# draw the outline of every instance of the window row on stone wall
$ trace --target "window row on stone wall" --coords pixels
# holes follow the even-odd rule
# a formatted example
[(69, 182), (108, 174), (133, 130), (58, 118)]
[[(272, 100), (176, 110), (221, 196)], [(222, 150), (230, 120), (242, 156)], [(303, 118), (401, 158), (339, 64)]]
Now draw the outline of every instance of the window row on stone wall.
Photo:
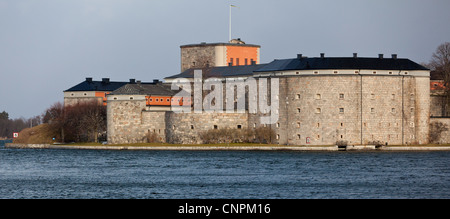
[[(347, 99), (344, 93), (339, 93), (338, 95), (338, 99), (341, 100)], [(314, 99), (319, 100), (323, 99), (322, 98), (322, 94), (318, 94), (320, 93), (314, 95)], [(376, 94), (372, 93), (370, 93), (370, 99), (375, 100), (376, 98)], [(296, 100), (300, 100), (302, 96), (301, 94), (296, 94), (295, 97)], [(396, 98), (396, 94), (391, 94), (389, 98), (392, 100), (395, 100)], [(410, 94), (410, 99), (413, 100), (414, 100), (415, 97), (413, 93)]]
[[(363, 125), (364, 128), (368, 128), (370, 127), (375, 128), (373, 127), (380, 128), (389, 128), (394, 127), (392, 128), (399, 127), (401, 123), (397, 122), (395, 123), (387, 122), (374, 122), (372, 123), (364, 122)], [(313, 128), (311, 127), (318, 128), (322, 127), (322, 123), (315, 123), (311, 125), (311, 123), (310, 122), (308, 127)], [(300, 122), (296, 122), (295, 127), (298, 128), (303, 128), (303, 124)], [(413, 128), (415, 127), (415, 123), (414, 122), (410, 122), (406, 125), (409, 127)], [(337, 123), (338, 127), (346, 127), (344, 122), (339, 122), (341, 123)], [(275, 125), (276, 128), (280, 128), (282, 127), (281, 123), (277, 122)], [(257, 128), (257, 123), (253, 123), (253, 128)], [(263, 127), (267, 127), (267, 125), (263, 125)], [(354, 123), (350, 123), (353, 124), (354, 126)]]

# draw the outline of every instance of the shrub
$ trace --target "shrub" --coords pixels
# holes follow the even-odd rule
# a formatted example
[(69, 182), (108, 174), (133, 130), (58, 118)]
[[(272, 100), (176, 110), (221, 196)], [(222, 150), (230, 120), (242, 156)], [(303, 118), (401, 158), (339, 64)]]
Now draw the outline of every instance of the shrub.
[(336, 144), (338, 147), (344, 147), (348, 146), (348, 142), (343, 140), (339, 140), (341, 141), (337, 141)]
[(262, 127), (255, 129), (250, 130), (240, 129), (213, 129), (208, 131), (200, 132), (199, 137), (204, 144), (210, 144), (231, 143), (261, 143), (265, 144), (270, 143), (275, 136), (275, 132), (271, 129), (267, 127)]

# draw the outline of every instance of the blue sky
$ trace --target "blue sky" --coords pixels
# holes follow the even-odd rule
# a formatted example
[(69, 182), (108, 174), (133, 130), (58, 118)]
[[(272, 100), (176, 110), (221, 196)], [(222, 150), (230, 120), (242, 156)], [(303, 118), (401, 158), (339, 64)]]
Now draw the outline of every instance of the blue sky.
[(240, 38), (248, 43), (262, 45), (261, 58), (263, 63), (278, 59), (295, 57), (298, 52), (311, 57), (324, 53), (328, 56), (351, 56), (355, 51), (361, 57), (375, 57), (382, 52), (386, 57), (393, 53), (417, 62), (428, 62), (439, 44), (450, 41), (450, 29), (448, 25), (450, 18), (450, 0), (316, 0), (312, 1), (288, 0), (271, 1), (267, 0), (117, 0), (0, 0), (0, 111), (6, 110), (12, 118), (37, 116), (55, 102), (63, 101), (63, 91), (90, 77), (99, 80), (107, 77), (114, 81), (123, 81), (133, 78), (144, 81), (149, 81), (180, 73), (180, 45), (204, 42), (227, 42), (228, 36), (229, 4), (240, 6), (233, 9), (233, 38)]

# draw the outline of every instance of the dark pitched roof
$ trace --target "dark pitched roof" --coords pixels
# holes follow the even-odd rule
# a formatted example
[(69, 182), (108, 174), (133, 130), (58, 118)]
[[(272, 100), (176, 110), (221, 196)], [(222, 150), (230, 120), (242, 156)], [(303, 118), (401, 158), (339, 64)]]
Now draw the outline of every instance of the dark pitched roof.
[(178, 91), (172, 91), (171, 89), (171, 85), (167, 84), (157, 83), (137, 83), (135, 84), (127, 84), (117, 89), (112, 92), (113, 95), (144, 95), (165, 96), (171, 96), (175, 95)]
[(108, 81), (110, 80), (106, 78), (101, 81), (93, 81), (92, 78), (86, 78), (86, 80), (71, 88), (63, 92), (78, 91), (113, 91), (123, 86), (129, 82), (114, 82)]
[[(229, 77), (250, 76), (252, 76), (254, 71), (263, 67), (267, 65), (265, 64), (260, 64), (256, 65), (250, 65), (236, 66), (214, 67), (205, 70), (207, 73), (207, 77), (215, 77), (220, 78)], [(166, 77), (166, 79), (181, 78), (193, 78), (194, 76), (194, 70), (198, 70), (196, 69), (189, 69), (177, 75)]]
[(388, 70), (430, 70), (425, 67), (418, 64), (408, 59), (392, 58), (357, 58), (327, 57), (322, 58), (300, 58), (292, 59), (276, 60), (257, 70), (255, 72), (281, 71), (286, 70), (297, 70), (320, 69), (365, 69)]

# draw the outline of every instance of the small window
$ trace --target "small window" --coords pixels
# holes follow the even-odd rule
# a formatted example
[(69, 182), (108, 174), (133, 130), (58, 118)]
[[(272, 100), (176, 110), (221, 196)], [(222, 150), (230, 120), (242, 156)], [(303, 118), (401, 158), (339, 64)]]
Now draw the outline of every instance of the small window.
[(297, 134), (297, 139), (300, 140), (301, 140), (301, 135), (299, 134)]
[(395, 113), (396, 111), (395, 107), (394, 109), (393, 107), (391, 110), (392, 113)]
[(373, 71), (373, 74), (377, 74), (377, 71)]
[[(74, 93), (71, 93), (71, 96), (74, 96)], [(436, 84), (435, 85), (436, 87)]]
[(394, 73), (391, 71), (388, 73), (391, 75)]
[(134, 98), (135, 97), (130, 97), (130, 100), (133, 100)]
[(255, 122), (253, 125), (253, 128), (256, 128), (257, 124)]
[(395, 94), (392, 94), (392, 98), (394, 101), (395, 97)]
[(115, 97), (112, 99), (116, 100), (119, 98)]
[(242, 125), (237, 125), (237, 129), (242, 129)]
[(300, 99), (301, 97), (301, 95), (300, 94), (296, 94), (296, 99)]
[(87, 93), (82, 94), (85, 96), (87, 96)]
[(345, 95), (341, 93), (340, 95), (339, 93), (339, 99), (344, 99)]
[(321, 113), (321, 108), (316, 108), (316, 113), (319, 114)]
[(339, 113), (344, 113), (344, 108), (339, 108)]
[(299, 108), (297, 108), (297, 112), (300, 113), (301, 113), (301, 109)]
[(408, 72), (405, 72), (405, 75), (408, 75)]
[(160, 101), (163, 102), (163, 98), (161, 98)]
[(194, 125), (191, 125), (191, 129), (193, 130), (194, 129)]
[(332, 72), (335, 74), (337, 74), (340, 73), (336, 70)]
[(320, 139), (320, 135), (317, 135), (317, 139)]
[(216, 125), (214, 125), (214, 129), (218, 129), (218, 126)]
[(375, 113), (375, 108), (372, 108), (370, 109), (371, 113)]
[(280, 135), (278, 133), (276, 136), (277, 141), (278, 140), (280, 139)]
[(321, 94), (316, 94), (316, 96), (315, 96), (317, 100), (320, 100), (321, 98)]
[(153, 102), (153, 99), (151, 98), (148, 100), (151, 102)]
[(170, 102), (170, 99), (168, 98), (165, 100), (168, 102)]
[(372, 93), (371, 95), (371, 99), (375, 99), (375, 94)]
[(320, 128), (320, 123), (317, 123), (317, 127)]
[(357, 70), (353, 73), (358, 74), (359, 74), (359, 71)]
[(159, 102), (159, 99), (158, 98), (154, 99), (157, 101), (155, 102)]
[(301, 123), (299, 122), (297, 122), (297, 128), (300, 128), (301, 127)]
[(344, 125), (344, 123), (340, 123), (340, 126), (343, 127)]
[(343, 135), (340, 135), (340, 138), (343, 139)]
[(276, 123), (276, 127), (279, 128), (280, 127), (280, 123)]
[(300, 72), (296, 72), (297, 76), (299, 73)]
[(314, 74), (319, 74), (319, 71), (314, 71)]

